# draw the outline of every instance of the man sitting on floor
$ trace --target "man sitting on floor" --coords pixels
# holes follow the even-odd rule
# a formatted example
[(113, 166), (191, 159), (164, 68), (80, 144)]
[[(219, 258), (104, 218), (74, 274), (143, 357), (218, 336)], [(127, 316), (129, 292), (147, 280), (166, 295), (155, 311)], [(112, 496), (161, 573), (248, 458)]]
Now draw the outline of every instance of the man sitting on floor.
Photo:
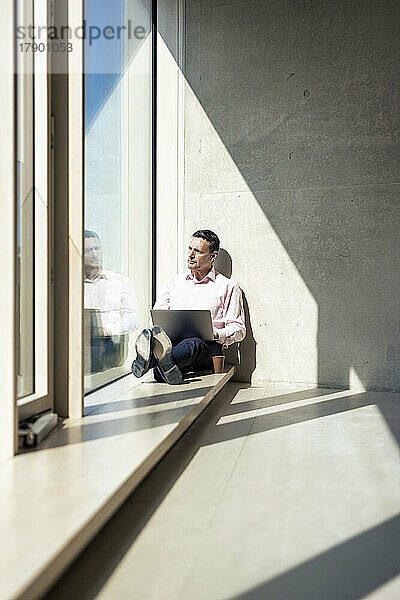
[(143, 330), (136, 340), (137, 357), (132, 364), (132, 372), (137, 377), (144, 375), (150, 367), (155, 367), (154, 374), (156, 381), (162, 381), (172, 384), (181, 383), (182, 373), (210, 369), (212, 365), (212, 356), (220, 355), (223, 347), (243, 340), (246, 334), (241, 290), (238, 285), (216, 271), (213, 265), (217, 257), (220, 244), (218, 236), (210, 230), (199, 230), (194, 233), (190, 242), (187, 262), (189, 271), (172, 277), (169, 281), (154, 305), (155, 309), (177, 310), (182, 309), (209, 309), (211, 313), (215, 341), (204, 341), (197, 337), (191, 337), (172, 343), (165, 332), (158, 326)]

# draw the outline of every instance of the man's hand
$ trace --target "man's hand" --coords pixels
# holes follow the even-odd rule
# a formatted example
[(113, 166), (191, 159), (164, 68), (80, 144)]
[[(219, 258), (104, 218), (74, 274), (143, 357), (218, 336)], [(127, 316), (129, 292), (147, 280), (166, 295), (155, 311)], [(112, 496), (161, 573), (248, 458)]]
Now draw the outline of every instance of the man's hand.
[(218, 332), (214, 331), (214, 340), (218, 340), (219, 339), (219, 335)]
[(99, 336), (102, 337), (108, 337), (112, 335), (111, 331), (104, 327), (100, 327), (98, 328)]

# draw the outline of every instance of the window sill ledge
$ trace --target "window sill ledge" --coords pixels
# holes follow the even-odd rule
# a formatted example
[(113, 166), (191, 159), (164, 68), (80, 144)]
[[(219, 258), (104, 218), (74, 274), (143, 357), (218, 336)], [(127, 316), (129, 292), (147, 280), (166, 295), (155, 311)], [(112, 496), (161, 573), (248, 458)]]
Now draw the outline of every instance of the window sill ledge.
[(90, 408), (90, 412), (81, 419), (70, 419), (54, 430), (37, 451), (19, 455), (0, 465), (2, 488), (0, 519), (3, 543), (0, 553), (0, 597), (5, 599), (38, 598), (46, 591), (127, 497), (200, 414), (213, 398), (235, 373), (233, 367), (223, 374), (198, 376), (176, 388), (143, 380), (138, 386), (132, 376), (132, 389), (109, 401)]

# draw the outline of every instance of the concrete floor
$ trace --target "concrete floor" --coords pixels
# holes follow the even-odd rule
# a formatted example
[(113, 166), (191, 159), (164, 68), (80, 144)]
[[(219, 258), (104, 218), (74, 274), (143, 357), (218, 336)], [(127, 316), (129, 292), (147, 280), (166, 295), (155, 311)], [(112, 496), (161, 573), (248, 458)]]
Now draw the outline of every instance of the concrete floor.
[(400, 599), (400, 394), (346, 392), (272, 385), (247, 387), (236, 384), (229, 384), (110, 521), (46, 597), (59, 600), (67, 598), (109, 600), (123, 599), (158, 600), (254, 600), (259, 599), (334, 600), (367, 598), (375, 600)]

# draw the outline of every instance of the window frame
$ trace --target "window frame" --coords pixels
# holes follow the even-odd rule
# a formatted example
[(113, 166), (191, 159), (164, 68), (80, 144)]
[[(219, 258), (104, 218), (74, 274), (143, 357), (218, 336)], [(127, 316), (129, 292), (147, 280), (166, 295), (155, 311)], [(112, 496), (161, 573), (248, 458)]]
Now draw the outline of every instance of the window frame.
[(0, 194), (4, 201), (0, 203), (0, 220), (2, 224), (2, 234), (0, 238), (0, 266), (2, 274), (2, 288), (0, 296), (0, 326), (2, 333), (3, 356), (0, 362), (0, 374), (2, 385), (2, 399), (0, 403), (0, 460), (2, 461), (12, 456), (15, 452), (17, 441), (16, 408), (16, 364), (15, 331), (16, 323), (15, 312), (16, 236), (16, 214), (15, 205), (16, 183), (15, 173), (16, 155), (15, 121), (16, 117), (15, 92), (15, 43), (14, 39), (15, 19), (14, 0), (4, 0), (1, 5), (0, 34), (0, 48), (2, 59), (0, 63), (0, 80), (2, 84), (2, 92), (0, 96), (0, 112), (3, 121), (2, 140), (0, 147)]
[[(3, 92), (0, 98), (0, 112), (4, 120), (4, 139), (0, 149), (0, 194), (9, 200), (0, 204), (0, 216), (3, 226), (0, 242), (0, 260), (3, 277), (3, 292), (0, 296), (0, 319), (3, 335), (4, 357), (0, 364), (0, 374), (2, 378), (3, 400), (0, 404), (0, 460), (16, 454), (18, 417), (24, 418), (52, 407), (61, 417), (79, 417), (83, 415), (83, 229), (83, 110), (83, 45), (75, 40), (73, 56), (64, 56), (66, 71), (46, 74), (46, 98), (47, 174), (46, 183), (49, 200), (47, 207), (47, 235), (42, 238), (41, 254), (46, 250), (47, 263), (43, 267), (48, 285), (47, 306), (47, 395), (25, 397), (17, 406), (15, 289), (17, 236), (16, 231), (16, 50), (16, 0), (5, 0), (2, 4), (0, 26), (0, 44), (3, 59), (0, 70)], [(157, 279), (161, 264), (157, 255), (157, 235), (160, 216), (157, 212), (157, 164), (160, 160), (157, 131), (157, 68), (158, 64), (157, 47), (157, 0), (152, 0), (151, 83), (151, 242), (151, 298), (155, 298)], [(47, 18), (53, 23), (74, 27), (81, 26), (83, 19), (83, 0), (47, 0)], [(109, 383), (104, 394), (110, 394), (113, 383)], [(170, 207), (175, 215), (177, 206)], [(46, 342), (42, 336), (42, 348)]]
[[(33, 166), (33, 242), (34, 258), (33, 285), (34, 295), (32, 299), (34, 308), (33, 325), (33, 367), (34, 389), (33, 393), (16, 400), (18, 420), (21, 421), (53, 408), (52, 361), (53, 322), (52, 315), (53, 298), (51, 276), (53, 254), (51, 241), (52, 229), (51, 165), (50, 130), (51, 122), (49, 109), (50, 105), (48, 78), (50, 54), (36, 51), (33, 55), (33, 71), (32, 75), (33, 140), (32, 154)], [(49, 25), (50, 5), (48, 0), (33, 0), (33, 23), (35, 25)], [(18, 137), (18, 113), (15, 122), (15, 137)], [(18, 0), (14, 4), (16, 14)], [(18, 43), (15, 50), (18, 52)]]

